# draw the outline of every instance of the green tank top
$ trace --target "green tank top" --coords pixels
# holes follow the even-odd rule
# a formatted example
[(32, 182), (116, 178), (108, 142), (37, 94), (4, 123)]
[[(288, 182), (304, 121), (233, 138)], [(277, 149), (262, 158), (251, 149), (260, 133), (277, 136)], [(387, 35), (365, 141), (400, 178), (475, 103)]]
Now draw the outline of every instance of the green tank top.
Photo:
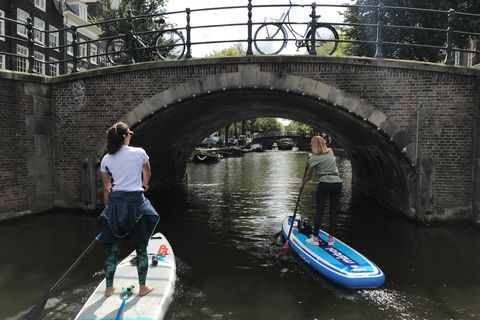
[(318, 155), (314, 155), (310, 158), (308, 162), (313, 169), (315, 169), (319, 178), (318, 182), (335, 183), (341, 183), (342, 179), (340, 178), (338, 170), (336, 165), (334, 153), (331, 149), (330, 151), (324, 154)]

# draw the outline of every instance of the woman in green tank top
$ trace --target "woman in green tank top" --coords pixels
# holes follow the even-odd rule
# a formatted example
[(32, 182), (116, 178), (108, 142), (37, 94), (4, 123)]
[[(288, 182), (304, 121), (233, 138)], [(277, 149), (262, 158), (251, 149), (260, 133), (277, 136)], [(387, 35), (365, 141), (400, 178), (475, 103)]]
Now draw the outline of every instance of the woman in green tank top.
[(327, 147), (324, 139), (320, 136), (314, 136), (311, 141), (312, 153), (309, 154), (308, 166), (308, 170), (306, 175), (300, 186), (301, 190), (310, 179), (314, 168), (319, 178), (317, 190), (317, 199), (316, 214), (314, 226), (314, 234), (305, 242), (315, 245), (319, 245), (319, 241), (318, 236), (323, 218), (324, 210), (327, 197), (330, 197), (330, 221), (328, 242), (329, 246), (334, 244), (334, 238), (336, 230), (338, 217), (337, 211), (342, 189), (342, 179), (340, 178), (333, 151)]

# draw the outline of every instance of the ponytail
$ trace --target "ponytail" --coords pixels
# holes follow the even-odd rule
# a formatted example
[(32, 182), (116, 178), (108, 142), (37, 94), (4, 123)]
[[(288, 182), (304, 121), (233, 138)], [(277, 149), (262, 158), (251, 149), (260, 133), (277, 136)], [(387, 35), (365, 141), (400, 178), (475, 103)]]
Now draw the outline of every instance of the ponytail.
[(123, 146), (125, 138), (128, 134), (129, 130), (129, 126), (122, 122), (118, 122), (108, 129), (107, 134), (107, 142), (106, 146), (107, 150), (108, 153), (113, 155), (114, 154)]

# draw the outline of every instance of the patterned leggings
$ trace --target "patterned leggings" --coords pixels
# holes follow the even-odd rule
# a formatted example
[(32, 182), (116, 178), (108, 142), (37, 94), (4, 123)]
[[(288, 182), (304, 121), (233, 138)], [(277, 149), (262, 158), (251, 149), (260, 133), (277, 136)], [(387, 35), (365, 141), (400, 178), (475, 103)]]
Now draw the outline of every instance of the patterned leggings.
[[(114, 275), (116, 270), (117, 264), (117, 258), (121, 247), (121, 243), (115, 243), (107, 245), (107, 256), (105, 262), (105, 268), (106, 286), (109, 287), (113, 285)], [(148, 256), (146, 248), (147, 248), (148, 241), (143, 241), (135, 244), (136, 251), (137, 255), (137, 268), (139, 283), (141, 285), (146, 283), (146, 280), (148, 268)]]

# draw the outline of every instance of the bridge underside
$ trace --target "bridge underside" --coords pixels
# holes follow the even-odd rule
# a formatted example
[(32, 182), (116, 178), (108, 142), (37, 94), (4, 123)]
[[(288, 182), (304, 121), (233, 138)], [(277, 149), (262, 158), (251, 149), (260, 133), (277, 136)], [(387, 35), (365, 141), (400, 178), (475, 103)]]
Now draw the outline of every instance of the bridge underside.
[(391, 208), (412, 218), (418, 218), (415, 207), (416, 186), (406, 178), (412, 171), (409, 163), (391, 140), (382, 135), (378, 129), (330, 102), (307, 96), (293, 95), (285, 91), (241, 88), (241, 89), (214, 92), (188, 99), (169, 107), (157, 106), (160, 111), (134, 126), (135, 134), (132, 144), (145, 148), (150, 157), (153, 170), (152, 187), (159, 188), (180, 182), (184, 176), (187, 162), (193, 150), (205, 136), (235, 122), (261, 117), (277, 117), (295, 120), (320, 129), (329, 135), (344, 148), (352, 166), (352, 184)]

